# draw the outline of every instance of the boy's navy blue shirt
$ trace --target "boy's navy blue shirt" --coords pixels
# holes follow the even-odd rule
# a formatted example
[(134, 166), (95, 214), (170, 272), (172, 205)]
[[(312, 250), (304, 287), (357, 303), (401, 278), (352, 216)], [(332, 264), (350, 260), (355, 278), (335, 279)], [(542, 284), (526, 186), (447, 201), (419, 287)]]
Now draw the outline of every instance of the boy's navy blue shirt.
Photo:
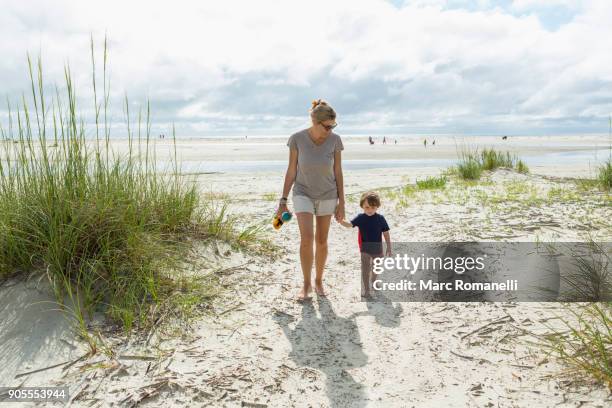
[[(352, 225), (359, 228), (359, 241), (360, 251), (375, 255), (382, 254), (382, 233), (390, 230), (385, 218), (380, 214), (376, 213), (370, 216), (362, 212), (351, 220)], [(365, 246), (361, 244), (365, 242)]]

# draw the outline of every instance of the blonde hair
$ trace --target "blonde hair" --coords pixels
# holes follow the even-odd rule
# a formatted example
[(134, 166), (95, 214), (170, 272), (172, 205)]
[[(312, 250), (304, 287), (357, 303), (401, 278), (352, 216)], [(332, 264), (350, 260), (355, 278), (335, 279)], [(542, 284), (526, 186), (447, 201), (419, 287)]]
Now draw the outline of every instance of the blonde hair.
[(367, 201), (368, 205), (372, 206), (373, 207), (380, 207), (381, 205), (380, 197), (378, 193), (373, 191), (369, 191), (362, 194), (360, 201), (360, 207), (363, 207), (364, 203)]
[(332, 107), (325, 101), (321, 99), (317, 99), (312, 101), (312, 106), (310, 110), (311, 117), (319, 123), (328, 120), (336, 120), (336, 113)]

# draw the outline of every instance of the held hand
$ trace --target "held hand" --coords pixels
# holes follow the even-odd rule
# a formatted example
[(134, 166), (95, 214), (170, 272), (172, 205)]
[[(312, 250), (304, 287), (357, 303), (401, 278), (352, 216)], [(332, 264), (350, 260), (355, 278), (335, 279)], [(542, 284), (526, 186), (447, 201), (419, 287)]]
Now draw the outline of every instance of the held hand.
[(283, 212), (290, 212), (288, 208), (287, 204), (280, 204), (278, 208), (276, 213), (276, 217), (280, 218)]
[(345, 207), (343, 202), (339, 202), (336, 208), (335, 213), (335, 218), (337, 222), (340, 222), (344, 220), (345, 216)]

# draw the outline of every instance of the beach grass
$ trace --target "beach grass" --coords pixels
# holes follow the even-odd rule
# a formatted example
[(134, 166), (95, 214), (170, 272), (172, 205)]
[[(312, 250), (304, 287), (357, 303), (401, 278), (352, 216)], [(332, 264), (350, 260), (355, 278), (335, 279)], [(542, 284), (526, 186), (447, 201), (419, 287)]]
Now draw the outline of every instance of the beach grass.
[(523, 174), (527, 174), (529, 173), (529, 169), (527, 165), (521, 160), (519, 159), (516, 163), (516, 169), (519, 173)]
[[(612, 301), (612, 275), (610, 271), (611, 260), (606, 245), (594, 242), (590, 237), (583, 247), (560, 248), (562, 252), (570, 255), (574, 268), (561, 274), (562, 289), (560, 299), (573, 303), (577, 299), (590, 302), (578, 304), (566, 303), (564, 316), (560, 316), (561, 327), (547, 325), (550, 331), (544, 335), (542, 346), (560, 359), (568, 368), (568, 374), (579, 383), (587, 383), (591, 380), (607, 386), (612, 392)], [(553, 254), (559, 250), (551, 248)]]
[(548, 202), (552, 204), (554, 202), (561, 202), (566, 203), (577, 202), (586, 198), (584, 194), (580, 194), (573, 189), (566, 187), (553, 187), (548, 190), (547, 194)]
[(505, 152), (505, 153), (497, 151), (494, 149), (490, 149), (486, 148), (481, 151), (480, 157), (480, 163), (483, 170), (494, 170), (501, 167), (509, 168), (513, 168), (516, 161), (515, 157), (511, 156), (509, 152)]
[(215, 293), (214, 281), (185, 276), (180, 273), (191, 249), (190, 238), (220, 238), (238, 245), (248, 245), (258, 234), (258, 227), (249, 226), (239, 227), (235, 217), (228, 214), (227, 205), (215, 205), (215, 200), (204, 199), (194, 185), (181, 177), (176, 157), (176, 139), (173, 129), (174, 159), (170, 169), (159, 171), (150, 135), (151, 125), (149, 104), (139, 112), (135, 123), (129, 111), (130, 104), (126, 96), (125, 109), (129, 150), (126, 154), (116, 154), (110, 144), (109, 95), (106, 40), (104, 46), (102, 96), (98, 95), (93, 39), (91, 49), (95, 123), (95, 139), (86, 140), (85, 120), (80, 116), (75, 88), (69, 66), (64, 67), (65, 89), (56, 91), (50, 99), (44, 93), (42, 62), (39, 57), (35, 68), (28, 56), (31, 91), (31, 103), (25, 98), (15, 110), (9, 103), (8, 125), (0, 128), (3, 142), (0, 160), (0, 279), (39, 271), (49, 278), (60, 305), (69, 297), (71, 301), (70, 311), (84, 331), (85, 317), (99, 311), (121, 324), (125, 330), (149, 326), (171, 308), (186, 309)]
[(573, 301), (576, 299), (583, 299), (591, 302), (612, 301), (612, 274), (611, 270), (612, 264), (607, 248), (600, 244), (590, 240), (587, 244), (586, 251), (579, 252), (575, 249), (564, 250), (571, 254), (573, 265), (570, 272), (562, 274), (561, 279), (565, 288), (563, 298), (568, 301)]
[(424, 180), (417, 180), (416, 183), (418, 190), (429, 190), (442, 189), (446, 186), (447, 180), (446, 176), (443, 175), (438, 177), (428, 177)]
[(464, 153), (461, 157), (459, 163), (457, 163), (456, 168), (458, 173), (463, 179), (468, 180), (479, 180), (483, 169), (476, 155), (471, 153)]
[(508, 152), (501, 152), (491, 148), (484, 148), (480, 153), (476, 150), (466, 150), (462, 151), (459, 157), (459, 162), (449, 172), (455, 172), (465, 180), (479, 180), (483, 170), (493, 171), (499, 168), (504, 168), (513, 169), (523, 174), (529, 173), (529, 168), (524, 162), (516, 156), (512, 155)]
[(600, 186), (604, 189), (608, 191), (612, 189), (612, 159), (608, 159), (608, 161), (598, 168), (597, 180)]
[(588, 192), (599, 188), (600, 183), (597, 179), (585, 178), (578, 178), (573, 180), (578, 190), (582, 192)]
[(567, 376), (584, 384), (589, 379), (606, 386), (612, 392), (612, 302), (591, 303), (577, 309), (571, 306), (565, 307), (573, 318), (571, 322), (565, 318), (561, 318), (563, 329), (553, 329), (545, 338), (544, 347), (559, 358), (568, 368)]

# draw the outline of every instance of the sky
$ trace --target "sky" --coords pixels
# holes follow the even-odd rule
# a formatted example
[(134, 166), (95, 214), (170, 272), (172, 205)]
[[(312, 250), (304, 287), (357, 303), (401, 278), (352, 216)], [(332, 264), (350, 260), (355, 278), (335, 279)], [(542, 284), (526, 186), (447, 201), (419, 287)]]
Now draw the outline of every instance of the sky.
[[(24, 94), (31, 105), (27, 55), (41, 56), (48, 99), (56, 88), (65, 96), (64, 67), (69, 65), (78, 98), (78, 108), (87, 124), (93, 120), (92, 67), (90, 42), (93, 37), (99, 94), (101, 85), (104, 36), (108, 39), (109, 116), (117, 133), (125, 128), (125, 95), (132, 118), (150, 101), (153, 133), (167, 133), (174, 123), (178, 136), (290, 134), (309, 125), (309, 109), (312, 99), (325, 98), (338, 112), (338, 134), (506, 134), (511, 135), (608, 134), (608, 118), (612, 111), (612, 0), (466, 0), (234, 1), (76, 1), (0, 0), (0, 96), (16, 106)], [(7, 103), (0, 105), (0, 123), (7, 128)]]

